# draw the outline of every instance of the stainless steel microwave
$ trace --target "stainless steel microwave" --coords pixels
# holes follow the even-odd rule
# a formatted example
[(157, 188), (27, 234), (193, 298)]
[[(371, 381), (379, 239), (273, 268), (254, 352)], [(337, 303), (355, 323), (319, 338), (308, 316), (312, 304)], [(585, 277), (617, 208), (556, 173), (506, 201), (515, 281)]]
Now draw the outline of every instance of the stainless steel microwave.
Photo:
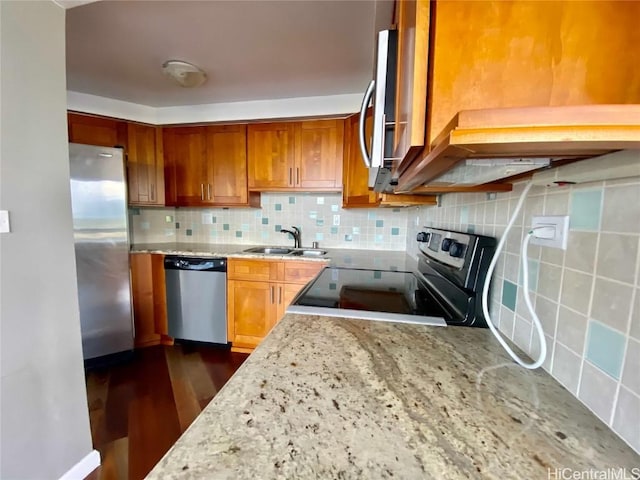
[[(395, 102), (397, 55), (397, 30), (385, 30), (378, 33), (374, 78), (370, 83), (363, 98), (360, 114), (359, 133), (360, 147), (364, 163), (369, 170), (369, 187), (378, 192), (388, 191), (392, 182), (393, 150), (395, 123)], [(373, 131), (370, 148), (365, 137), (365, 126), (367, 110), (371, 102), (373, 96)]]

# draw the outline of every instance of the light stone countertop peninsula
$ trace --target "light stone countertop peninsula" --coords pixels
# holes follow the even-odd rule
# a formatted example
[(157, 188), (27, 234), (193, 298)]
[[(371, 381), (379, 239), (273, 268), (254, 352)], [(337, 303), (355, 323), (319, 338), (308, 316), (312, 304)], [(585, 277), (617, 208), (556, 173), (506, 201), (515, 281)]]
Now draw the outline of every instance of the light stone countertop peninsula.
[(328, 253), (321, 257), (306, 257), (287, 255), (270, 255), (243, 252), (244, 250), (262, 245), (220, 244), (192, 243), (156, 243), (154, 244), (134, 244), (131, 248), (131, 253), (159, 253), (173, 255), (204, 257), (248, 258), (282, 260), (322, 262), (328, 262), (331, 267), (350, 267), (364, 269), (395, 270), (402, 271), (413, 271), (417, 261), (403, 251), (369, 250), (333, 248), (320, 248)]
[(459, 327), (435, 327), (287, 314), (229, 381), (150, 474), (149, 479), (376, 479), (380, 478), (423, 479), (548, 479), (549, 470), (568, 468), (579, 471), (626, 467), (628, 476), (640, 463), (640, 457), (567, 391), (544, 371), (529, 372), (509, 361), (488, 330)]

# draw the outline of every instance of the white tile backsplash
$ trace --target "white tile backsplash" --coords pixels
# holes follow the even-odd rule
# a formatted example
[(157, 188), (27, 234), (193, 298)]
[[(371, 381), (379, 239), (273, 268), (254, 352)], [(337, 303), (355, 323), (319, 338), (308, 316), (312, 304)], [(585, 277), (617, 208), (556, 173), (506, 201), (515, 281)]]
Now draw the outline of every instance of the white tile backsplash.
[[(321, 247), (334, 247), (377, 250), (404, 250), (406, 245), (407, 223), (407, 209), (341, 209), (341, 194), (310, 194), (262, 193), (261, 209), (230, 208), (226, 209), (192, 208), (130, 208), (130, 219), (133, 243), (153, 243), (170, 241), (208, 243), (266, 244), (271, 245), (293, 245), (293, 240), (281, 232), (279, 228), (288, 229), (293, 225), (301, 227), (303, 246), (310, 246), (313, 241), (318, 241)], [(166, 221), (166, 216), (173, 217), (171, 222)]]
[[(637, 381), (640, 366), (637, 348), (640, 338), (640, 176), (611, 182), (596, 182), (561, 188), (533, 187), (508, 239), (494, 275), (491, 304), (499, 319), (494, 321), (503, 333), (537, 358), (538, 342), (529, 322), (530, 317), (523, 308), (520, 245), (532, 215), (572, 215), (568, 251), (543, 247), (529, 249), (529, 258), (539, 262), (535, 303), (535, 309), (543, 324), (549, 353), (543, 367), (589, 407), (607, 424), (640, 453), (639, 395)], [(525, 184), (515, 184), (512, 192), (499, 193), (490, 201), (485, 193), (444, 195), (440, 206), (415, 208), (410, 211), (407, 235), (407, 251), (413, 255), (418, 254), (413, 236), (424, 227), (460, 228), (460, 211), (467, 207), (469, 224), (462, 226), (465, 230), (500, 238)], [(621, 379), (614, 378), (596, 365), (604, 359), (619, 358), (620, 352), (610, 350), (621, 343), (592, 342), (594, 349), (585, 349), (588, 324), (597, 319), (609, 333), (608, 338), (624, 339), (626, 347)], [(515, 313), (504, 305), (510, 300), (503, 297), (502, 286), (505, 279), (517, 285)], [(419, 226), (415, 227), (416, 216)]]

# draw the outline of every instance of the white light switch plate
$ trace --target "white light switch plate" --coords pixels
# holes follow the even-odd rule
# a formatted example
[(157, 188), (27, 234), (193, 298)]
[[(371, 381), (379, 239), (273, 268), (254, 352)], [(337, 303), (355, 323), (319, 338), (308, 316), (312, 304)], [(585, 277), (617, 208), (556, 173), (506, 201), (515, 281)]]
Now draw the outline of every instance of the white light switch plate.
[(10, 232), (10, 228), (9, 213), (7, 210), (0, 210), (0, 233), (8, 233)]
[(569, 230), (569, 221), (570, 217), (567, 215), (560, 215), (556, 216), (532, 216), (532, 228), (538, 227), (549, 226), (555, 228), (555, 233), (554, 238), (550, 239), (533, 237), (530, 242), (531, 244), (566, 250)]

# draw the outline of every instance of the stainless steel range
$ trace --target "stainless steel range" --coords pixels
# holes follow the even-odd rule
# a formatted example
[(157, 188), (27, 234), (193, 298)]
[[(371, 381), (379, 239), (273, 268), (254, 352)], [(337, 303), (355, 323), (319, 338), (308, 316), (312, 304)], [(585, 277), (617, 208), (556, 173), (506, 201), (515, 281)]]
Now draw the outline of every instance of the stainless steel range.
[(396, 322), (445, 326), (452, 325), (486, 327), (486, 322), (482, 313), (481, 296), (488, 266), (494, 253), (497, 242), (495, 238), (433, 228), (427, 228), (416, 236), (420, 252), (416, 271), (410, 272), (328, 267), (323, 270), (318, 277), (299, 294), (287, 311), (291, 313), (322, 315)]

